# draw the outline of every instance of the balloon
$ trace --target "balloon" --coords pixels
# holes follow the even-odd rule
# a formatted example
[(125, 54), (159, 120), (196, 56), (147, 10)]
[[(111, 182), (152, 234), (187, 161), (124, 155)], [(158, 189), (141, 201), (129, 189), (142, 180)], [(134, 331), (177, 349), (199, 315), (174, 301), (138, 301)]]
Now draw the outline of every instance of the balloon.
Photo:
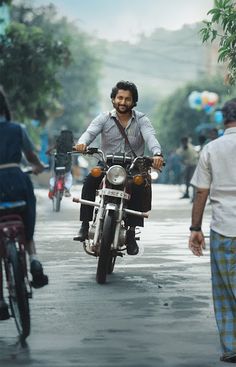
[(196, 105), (201, 105), (202, 104), (202, 100), (200, 95), (198, 95), (197, 97), (196, 95), (195, 102)]
[(215, 111), (214, 116), (214, 120), (217, 124), (221, 124), (223, 121), (223, 115), (221, 111), (220, 110), (216, 110), (218, 111)]
[(212, 113), (213, 109), (213, 106), (215, 106), (219, 99), (219, 97), (217, 93), (211, 92), (204, 90), (206, 91), (200, 92), (196, 91), (192, 91), (188, 97), (188, 100), (190, 108), (200, 111), (203, 110), (208, 114)]
[(201, 94), (202, 103), (203, 105), (207, 105), (209, 100), (209, 94), (211, 94), (207, 91), (203, 91)]
[(189, 104), (191, 108), (195, 109), (198, 104), (199, 104), (200, 94), (200, 93), (196, 91), (192, 91), (194, 92), (191, 92), (188, 98)]
[(206, 105), (204, 107), (204, 111), (208, 114), (212, 112), (213, 108), (212, 106)]
[(213, 92), (210, 92), (209, 95), (209, 102), (213, 105), (214, 105), (218, 102), (219, 98), (217, 94)]

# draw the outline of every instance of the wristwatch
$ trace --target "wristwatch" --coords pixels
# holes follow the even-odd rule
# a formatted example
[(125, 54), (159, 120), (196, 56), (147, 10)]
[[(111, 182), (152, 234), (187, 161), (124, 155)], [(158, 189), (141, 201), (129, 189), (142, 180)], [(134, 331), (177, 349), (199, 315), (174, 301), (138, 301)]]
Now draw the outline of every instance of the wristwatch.
[(161, 152), (159, 153), (154, 154), (154, 156), (159, 156), (163, 158), (163, 154)]
[(189, 230), (192, 231), (200, 232), (201, 231), (201, 227), (199, 226), (190, 226)]

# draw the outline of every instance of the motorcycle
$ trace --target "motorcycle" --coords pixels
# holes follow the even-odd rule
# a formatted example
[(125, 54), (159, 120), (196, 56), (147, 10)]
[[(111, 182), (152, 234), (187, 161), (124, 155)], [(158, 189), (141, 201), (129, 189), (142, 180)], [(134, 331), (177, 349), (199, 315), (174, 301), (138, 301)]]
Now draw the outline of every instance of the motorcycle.
[(95, 201), (91, 201), (78, 198), (73, 198), (73, 202), (79, 203), (95, 207), (92, 223), (89, 228), (88, 237), (83, 243), (83, 247), (86, 253), (93, 256), (98, 257), (96, 279), (97, 283), (102, 284), (106, 283), (107, 275), (113, 272), (117, 256), (122, 257), (127, 248), (126, 241), (127, 226), (126, 225), (126, 218), (128, 214), (148, 218), (148, 213), (129, 209), (127, 208), (131, 195), (131, 188), (133, 184), (138, 185), (146, 184), (145, 186), (150, 185), (150, 172), (153, 161), (151, 157), (143, 156), (133, 158), (125, 154), (114, 154), (105, 156), (102, 150), (95, 148), (88, 148), (84, 154), (95, 155), (99, 157), (102, 164), (91, 169), (90, 173), (95, 177), (103, 176)]

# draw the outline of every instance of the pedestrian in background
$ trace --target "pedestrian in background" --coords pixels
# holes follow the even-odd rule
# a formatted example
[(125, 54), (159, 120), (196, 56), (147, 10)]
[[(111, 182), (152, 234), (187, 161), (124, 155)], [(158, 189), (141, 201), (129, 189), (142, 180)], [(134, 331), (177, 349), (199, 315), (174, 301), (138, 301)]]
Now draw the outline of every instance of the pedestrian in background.
[(205, 146), (200, 154), (199, 162), (191, 182), (196, 188), (196, 194), (193, 205), (192, 212), (192, 222), (190, 230), (189, 246), (194, 255), (199, 256), (203, 255), (203, 250), (205, 246), (204, 236), (201, 227), (204, 210), (208, 196), (209, 195), (212, 208), (212, 216), (210, 228), (210, 247), (211, 259), (212, 287), (215, 315), (219, 333), (222, 351), (221, 361), (227, 362), (236, 363), (236, 166), (233, 160), (235, 156), (236, 148), (236, 98), (225, 103), (222, 111), (224, 119), (225, 131), (224, 135), (212, 141)]
[(186, 198), (190, 198), (189, 191), (190, 185), (190, 181), (193, 175), (198, 159), (198, 153), (194, 147), (190, 142), (188, 137), (185, 136), (181, 138), (181, 143), (180, 147), (176, 150), (177, 155), (179, 156), (184, 167), (183, 173), (184, 177), (185, 190), (184, 194), (181, 198), (185, 199)]

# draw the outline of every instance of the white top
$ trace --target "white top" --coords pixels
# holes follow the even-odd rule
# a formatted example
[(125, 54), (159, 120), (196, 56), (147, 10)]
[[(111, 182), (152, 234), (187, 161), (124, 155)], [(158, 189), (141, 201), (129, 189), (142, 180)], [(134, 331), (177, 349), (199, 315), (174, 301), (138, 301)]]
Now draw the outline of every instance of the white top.
[(212, 211), (211, 228), (218, 233), (230, 237), (236, 237), (236, 127), (226, 129), (224, 135), (207, 144), (200, 153), (200, 158), (191, 182), (195, 187), (202, 188), (206, 188), (210, 189), (210, 199), (212, 206)]

